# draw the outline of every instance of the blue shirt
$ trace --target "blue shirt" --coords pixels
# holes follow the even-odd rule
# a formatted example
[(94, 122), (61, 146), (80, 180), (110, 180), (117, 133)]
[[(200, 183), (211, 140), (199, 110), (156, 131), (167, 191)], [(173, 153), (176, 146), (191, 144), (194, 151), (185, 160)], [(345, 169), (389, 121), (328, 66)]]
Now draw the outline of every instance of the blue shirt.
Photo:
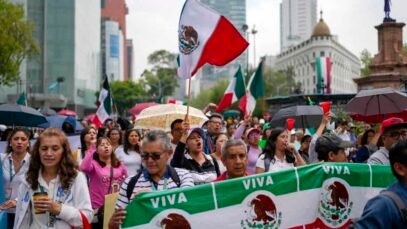
[[(368, 201), (364, 209), (363, 215), (356, 223), (355, 228), (359, 229), (366, 228), (393, 228), (391, 229), (400, 228), (407, 228), (407, 225), (402, 223), (401, 215), (398, 208), (391, 198), (383, 195), (379, 195)], [(397, 193), (407, 207), (407, 186), (400, 182), (396, 182), (385, 190), (390, 191)]]

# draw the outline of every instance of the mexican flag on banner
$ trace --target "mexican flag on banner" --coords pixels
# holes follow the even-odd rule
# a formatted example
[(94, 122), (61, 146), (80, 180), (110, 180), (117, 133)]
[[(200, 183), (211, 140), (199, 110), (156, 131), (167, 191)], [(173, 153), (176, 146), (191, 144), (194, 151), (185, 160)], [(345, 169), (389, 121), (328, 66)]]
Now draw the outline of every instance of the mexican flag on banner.
[(275, 228), (348, 228), (352, 219), (360, 217), (367, 201), (376, 195), (383, 189), (395, 181), (389, 166), (348, 163), (319, 163), (270, 173), (266, 173), (193, 187), (141, 194), (126, 209), (126, 217), (122, 228), (190, 228)]
[(317, 92), (319, 93), (323, 93), (322, 89), (323, 90), (324, 90), (323, 86), (326, 86), (326, 93), (329, 94), (331, 93), (331, 87), (330, 89), (331, 81), (331, 61), (329, 57), (317, 57), (315, 62), (316, 67), (317, 79)]
[(256, 100), (261, 97), (264, 96), (264, 91), (263, 70), (263, 62), (261, 61), (256, 71), (251, 77), (248, 84), (246, 92), (246, 95), (240, 100), (239, 107), (243, 112), (244, 114), (251, 113), (254, 111), (256, 104)]
[(218, 106), (217, 111), (218, 112), (220, 112), (225, 109), (229, 107), (245, 95), (245, 84), (243, 74), (241, 67), (240, 65), (239, 67), (233, 78), (230, 82)]
[(98, 128), (104, 124), (105, 120), (109, 118), (109, 117), (112, 112), (112, 101), (110, 88), (107, 77), (106, 77), (103, 83), (102, 88), (99, 95), (99, 102), (100, 104), (97, 110), (96, 114), (93, 119), (92, 122)]
[(182, 78), (191, 78), (198, 71), (200, 67), (207, 63), (213, 65), (222, 66), (237, 58), (246, 48), (249, 44), (242, 36), (238, 30), (226, 18), (202, 3), (196, 0), (186, 0), (180, 17), (178, 34), (179, 44), (179, 49), (180, 53), (178, 57), (178, 76)]
[(24, 92), (22, 92), (16, 102), (16, 103), (20, 105), (27, 106), (27, 98)]

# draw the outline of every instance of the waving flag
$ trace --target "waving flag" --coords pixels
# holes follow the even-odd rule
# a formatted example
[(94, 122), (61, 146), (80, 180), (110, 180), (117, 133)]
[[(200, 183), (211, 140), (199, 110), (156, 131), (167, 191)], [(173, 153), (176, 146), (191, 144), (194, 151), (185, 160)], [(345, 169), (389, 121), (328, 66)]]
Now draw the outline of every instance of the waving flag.
[[(331, 61), (329, 57), (317, 57), (315, 62), (317, 77), (317, 82), (318, 88), (317, 86), (318, 93), (323, 93), (324, 87), (326, 88), (326, 92), (327, 94), (331, 94), (331, 86), (330, 88), (331, 82)], [(322, 85), (325, 84), (327, 85)]]
[(218, 106), (217, 111), (220, 112), (225, 109), (229, 107), (235, 102), (245, 95), (245, 84), (241, 67), (239, 65), (239, 67), (233, 78), (230, 82)]
[(179, 48), (180, 54), (178, 58), (179, 63), (178, 76), (182, 78), (190, 78), (195, 75), (199, 68), (206, 63), (218, 66), (223, 66), (236, 58), (246, 49), (248, 43), (234, 26), (223, 16), (196, 0), (187, 0), (184, 5), (179, 22)]
[(107, 76), (105, 80), (104, 80), (102, 88), (99, 95), (99, 99), (100, 105), (97, 110), (96, 114), (91, 122), (95, 124), (95, 126), (98, 128), (104, 124), (105, 120), (109, 118), (109, 117), (112, 112), (112, 103), (110, 87), (108, 81)]
[(245, 114), (247, 113), (251, 113), (254, 111), (256, 104), (256, 100), (261, 97), (263, 97), (265, 92), (264, 91), (263, 70), (263, 62), (260, 62), (260, 63), (256, 71), (251, 77), (248, 84), (246, 92), (246, 95), (241, 99), (239, 103), (239, 107)]

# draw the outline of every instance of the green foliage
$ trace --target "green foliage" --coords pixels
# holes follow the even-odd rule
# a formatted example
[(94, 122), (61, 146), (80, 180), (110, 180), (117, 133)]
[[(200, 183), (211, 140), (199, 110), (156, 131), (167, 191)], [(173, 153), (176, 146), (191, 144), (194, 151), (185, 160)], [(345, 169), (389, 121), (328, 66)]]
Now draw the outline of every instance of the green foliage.
[(204, 90), (196, 97), (192, 99), (189, 103), (192, 106), (199, 109), (202, 109), (210, 103), (213, 103), (218, 104), (224, 93), (229, 83), (227, 80), (221, 80), (217, 82), (217, 83), (214, 87), (209, 90)]
[(300, 84), (296, 84), (294, 80), (294, 73), (293, 69), (290, 68), (285, 71), (276, 71), (270, 68), (269, 68), (265, 70), (263, 75), (265, 83), (265, 93), (266, 97), (281, 96), (285, 96), (289, 95), (293, 93), (293, 89), (297, 88), (300, 90), (301, 85)]
[(369, 67), (372, 63), (372, 58), (373, 60), (372, 54), (366, 49), (365, 49), (361, 52), (360, 57), (360, 59), (362, 63), (361, 74), (362, 77), (368, 76), (370, 74), (370, 70)]
[(118, 109), (119, 114), (124, 114), (124, 112), (132, 107), (135, 103), (140, 102), (144, 102), (145, 100), (143, 99), (144, 93), (145, 95), (143, 88), (140, 84), (135, 83), (132, 81), (114, 81), (110, 83), (110, 84), (112, 95), (113, 102), (114, 106)]
[(140, 82), (141, 84), (146, 90), (147, 95), (152, 96), (158, 97), (158, 100), (161, 101), (163, 97), (171, 95), (174, 93), (176, 87), (178, 87), (176, 72), (175, 61), (175, 54), (169, 52), (165, 50), (158, 50), (148, 56), (148, 63), (153, 66), (151, 70), (145, 70), (142, 75)]
[(25, 19), (23, 6), (13, 4), (6, 0), (0, 0), (0, 86), (6, 85), (9, 86), (19, 80), (19, 70), (21, 62), (27, 57), (30, 57), (38, 52), (38, 48), (32, 35), (33, 31), (33, 25)]
[(405, 43), (403, 47), (404, 52), (407, 54), (407, 43)]

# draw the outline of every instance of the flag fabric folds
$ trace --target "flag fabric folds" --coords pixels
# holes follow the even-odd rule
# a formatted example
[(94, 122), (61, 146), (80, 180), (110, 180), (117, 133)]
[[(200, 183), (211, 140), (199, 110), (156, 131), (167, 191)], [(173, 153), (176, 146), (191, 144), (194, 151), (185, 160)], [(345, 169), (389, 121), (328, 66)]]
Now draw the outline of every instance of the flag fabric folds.
[(232, 25), (230, 21), (212, 9), (196, 0), (187, 0), (184, 5), (180, 18), (178, 35), (179, 43), (179, 49), (180, 53), (178, 57), (178, 76), (182, 78), (189, 78), (193, 77), (200, 67), (207, 63), (212, 65), (223, 66), (236, 58), (246, 49), (248, 43), (236, 28)]
[(109, 117), (112, 112), (112, 101), (111, 92), (107, 77), (106, 77), (103, 83), (102, 88), (99, 95), (99, 100), (100, 104), (94, 117), (92, 121), (95, 125), (98, 128), (104, 124), (105, 120), (109, 118)]
[(239, 103), (239, 107), (245, 114), (253, 112), (255, 108), (257, 99), (264, 96), (264, 91), (263, 70), (263, 62), (260, 62), (260, 63), (257, 69), (251, 77), (248, 84), (245, 96), (241, 99)]
[(19, 97), (16, 102), (16, 103), (20, 105), (27, 106), (27, 98), (24, 92), (22, 92), (19, 96)]
[(233, 78), (230, 82), (221, 100), (218, 105), (217, 112), (220, 112), (225, 109), (229, 107), (245, 95), (245, 84), (242, 70), (240, 66), (239, 67)]

